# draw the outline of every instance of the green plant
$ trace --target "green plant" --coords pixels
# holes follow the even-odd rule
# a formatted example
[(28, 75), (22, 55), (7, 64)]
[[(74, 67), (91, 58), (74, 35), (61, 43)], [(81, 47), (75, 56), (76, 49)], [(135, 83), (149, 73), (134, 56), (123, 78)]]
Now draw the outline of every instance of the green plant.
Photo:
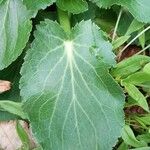
[[(137, 148), (148, 149), (149, 125), (149, 105), (147, 99), (149, 97), (150, 81), (150, 57), (146, 53), (150, 46), (149, 31), (150, 15), (149, 0), (127, 0), (92, 0), (88, 1), (78, 0), (71, 1), (67, 0), (45, 0), (41, 1), (33, 0), (0, 0), (0, 8), (1, 26), (0, 33), (1, 37), (0, 42), (0, 80), (8, 80), (12, 82), (12, 89), (0, 95), (0, 120), (19, 119), (28, 120), (32, 129), (34, 137), (44, 150), (109, 150), (113, 148), (123, 150)], [(127, 49), (132, 43), (142, 48), (133, 56), (121, 61), (124, 54)], [(26, 133), (18, 123), (17, 130), (22, 141), (29, 143)], [(138, 107), (145, 113), (127, 114), (125, 111), (131, 107)], [(121, 62), (117, 63), (115, 54)], [(26, 149), (31, 149), (28, 145)], [(106, 9), (110, 9), (108, 13)]]

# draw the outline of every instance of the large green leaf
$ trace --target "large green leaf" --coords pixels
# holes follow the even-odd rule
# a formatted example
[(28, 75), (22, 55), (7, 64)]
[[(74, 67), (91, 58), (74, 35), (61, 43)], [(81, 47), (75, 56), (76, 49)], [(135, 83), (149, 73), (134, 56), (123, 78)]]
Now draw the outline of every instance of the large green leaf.
[(23, 5), (21, 0), (3, 0), (0, 4), (0, 20), (1, 18), (0, 25), (0, 49), (0, 70), (6, 67), (12, 63), (12, 61), (16, 60), (16, 59), (21, 53), (27, 42), (29, 38), (29, 34), (31, 30), (31, 22), (28, 17), (29, 13)]
[[(112, 65), (114, 62), (113, 55), (111, 51), (112, 48), (109, 42), (105, 41), (103, 38), (102, 33), (97, 26), (90, 21), (82, 22), (75, 26), (72, 30), (70, 36), (66, 35), (62, 28), (55, 22), (47, 20), (39, 25), (35, 34), (35, 39), (30, 50), (27, 53), (21, 73), (22, 75), (20, 89), (21, 87), (21, 94), (25, 103), (24, 104), (24, 110), (28, 113), (33, 131), (34, 134), (45, 150), (99, 150), (110, 150), (117, 140), (120, 135), (124, 122), (123, 110), (124, 98), (122, 91), (120, 89), (109, 74), (105, 62)], [(95, 47), (99, 54), (99, 62), (91, 52)]]
[(91, 1), (96, 3), (99, 7), (102, 7), (107, 8), (115, 4), (120, 5), (124, 7), (129, 10), (130, 13), (138, 20), (142, 22), (149, 23), (150, 23), (150, 8), (149, 10), (150, 1), (148, 0), (91, 0)]
[(86, 1), (87, 0), (57, 0), (57, 2), (56, 2), (58, 7), (62, 9), (63, 10), (68, 11), (75, 14), (78, 14), (87, 10), (88, 10), (88, 5)]

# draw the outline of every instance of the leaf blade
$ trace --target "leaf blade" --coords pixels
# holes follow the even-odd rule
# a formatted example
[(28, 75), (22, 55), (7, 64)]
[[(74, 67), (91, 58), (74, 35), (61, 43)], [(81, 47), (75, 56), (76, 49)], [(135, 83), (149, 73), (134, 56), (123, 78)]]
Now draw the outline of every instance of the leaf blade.
[(138, 103), (138, 105), (148, 112), (149, 112), (149, 107), (146, 99), (142, 93), (141, 93), (137, 87), (132, 84), (124, 82), (122, 82), (123, 86), (125, 86), (125, 88), (130, 96)]
[(122, 36), (114, 40), (112, 44), (113, 44), (113, 49), (115, 50), (126, 42), (130, 37), (131, 36)]
[[(114, 57), (111, 53), (110, 48), (110, 44), (104, 40), (102, 34), (96, 26), (90, 21), (82, 22), (73, 29), (71, 36), (69, 39), (64, 31), (60, 27), (58, 24), (47, 20), (39, 26), (35, 35), (35, 40), (25, 60), (21, 74), (23, 75), (21, 82), (21, 94), (25, 102), (24, 108), (28, 113), (34, 132), (38, 140), (45, 149), (51, 149), (55, 150), (59, 149), (66, 150), (72, 149), (73, 150), (77, 149), (81, 150), (86, 149), (111, 149), (120, 134), (124, 122), (123, 117), (123, 110), (124, 98), (123, 93), (108, 73), (106, 60), (112, 61), (110, 63), (114, 62)], [(97, 61), (94, 56), (90, 53), (89, 49), (93, 44), (99, 48), (99, 54), (104, 57)], [(32, 64), (36, 64), (28, 74), (26, 69)], [(111, 121), (112, 123), (119, 128), (110, 128)], [(38, 49), (42, 48), (42, 52), (35, 50), (38, 43)], [(49, 43), (47, 48), (44, 42), (45, 40)], [(103, 137), (100, 133), (104, 130), (109, 132), (103, 132)], [(110, 53), (106, 58), (106, 46), (107, 48), (107, 54)], [(35, 132), (39, 129), (37, 127), (41, 128), (40, 132)], [(110, 85), (116, 87), (111, 89)], [(40, 71), (35, 69), (40, 67)], [(38, 79), (38, 85), (37, 83), (36, 79)], [(38, 41), (42, 39), (42, 42)], [(44, 66), (44, 72), (42, 72)], [(47, 139), (43, 138), (47, 136)], [(32, 75), (34, 71), (34, 76)], [(102, 98), (106, 97), (106, 99)], [(104, 122), (106, 123), (99, 123)]]
[(131, 126), (125, 125), (122, 133), (122, 137), (125, 143), (130, 145), (134, 147), (140, 147), (147, 146), (145, 142), (141, 141), (138, 141), (135, 136), (131, 128), (129, 127)]
[(133, 56), (120, 62), (116, 65), (114, 69), (113, 68), (111, 74), (116, 77), (119, 78), (124, 78), (130, 75), (143, 68), (143, 66), (150, 62), (150, 58), (148, 56), (140, 55), (137, 55)]
[(29, 38), (29, 36), (31, 29), (31, 22), (29, 19), (29, 13), (26, 9), (22, 2), (23, 1), (17, 0), (13, 1), (7, 0), (3, 0), (0, 5), (0, 13), (2, 17), (2, 21), (0, 22), (0, 26), (2, 27), (0, 31), (0, 34), (3, 38), (0, 39), (0, 54), (1, 52), (0, 59), (0, 70), (4, 69), (5, 68), (13, 62), (22, 52)]

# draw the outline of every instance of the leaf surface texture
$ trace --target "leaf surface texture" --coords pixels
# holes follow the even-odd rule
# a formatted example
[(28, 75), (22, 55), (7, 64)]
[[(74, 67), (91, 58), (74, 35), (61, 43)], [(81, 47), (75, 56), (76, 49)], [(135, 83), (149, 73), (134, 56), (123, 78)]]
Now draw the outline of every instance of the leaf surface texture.
[(47, 20), (39, 25), (35, 34), (35, 39), (30, 49), (27, 53), (23, 67), (21, 72), (22, 76), (20, 84), (21, 92), (24, 102), (24, 110), (28, 112), (34, 134), (45, 150), (107, 150), (111, 150), (121, 133), (121, 130), (124, 124), (123, 110), (124, 98), (123, 93), (108, 72), (108, 66), (112, 65), (115, 63), (111, 45), (108, 41), (104, 40), (102, 33), (97, 26), (90, 21), (84, 21), (76, 25), (72, 30), (70, 36), (67, 35), (60, 26), (60, 24)]

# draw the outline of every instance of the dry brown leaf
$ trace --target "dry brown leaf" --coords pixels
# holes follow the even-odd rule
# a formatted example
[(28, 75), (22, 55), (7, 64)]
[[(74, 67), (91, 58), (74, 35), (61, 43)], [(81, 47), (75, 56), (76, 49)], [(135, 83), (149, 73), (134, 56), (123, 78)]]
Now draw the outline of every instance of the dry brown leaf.
[(19, 148), (20, 146), (21, 148), (21, 142), (16, 132), (16, 122), (12, 121), (8, 121), (10, 122), (1, 122), (0, 125), (0, 144), (2, 149), (7, 150), (15, 150)]
[[(0, 122), (0, 150), (15, 150), (19, 149), (22, 145), (20, 138), (19, 138), (17, 133), (16, 130), (16, 121), (9, 121), (7, 122)], [(26, 122), (22, 121), (21, 122), (21, 123), (23, 127), (27, 133), (31, 142), (31, 147), (35, 147), (35, 145), (33, 139), (31, 135), (31, 133)]]
[(11, 86), (11, 82), (3, 80), (0, 80), (0, 93), (2, 93), (6, 91), (10, 90)]

